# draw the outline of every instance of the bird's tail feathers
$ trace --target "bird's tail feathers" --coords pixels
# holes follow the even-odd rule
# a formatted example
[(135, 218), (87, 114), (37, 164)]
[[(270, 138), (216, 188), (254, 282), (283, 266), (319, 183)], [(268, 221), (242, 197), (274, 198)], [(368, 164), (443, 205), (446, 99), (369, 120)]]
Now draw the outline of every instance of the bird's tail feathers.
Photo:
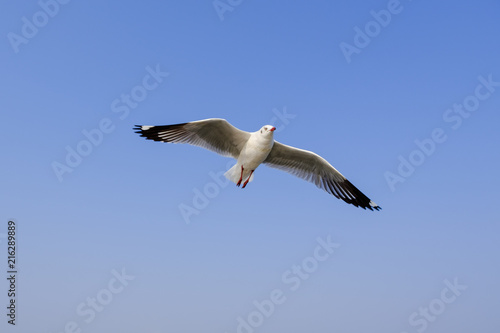
[(242, 171), (239, 171), (235, 168), (239, 165), (236, 164), (228, 170), (224, 175), (225, 177), (234, 183), (237, 183), (240, 177), (240, 172)]
[[(237, 163), (227, 171), (224, 175), (225, 177), (231, 181), (236, 184), (240, 180), (241, 174), (241, 167), (242, 166)], [(242, 181), (245, 182), (248, 177), (250, 173), (250, 170), (244, 170)], [(253, 182), (254, 174), (253, 173), (250, 177), (249, 182)]]

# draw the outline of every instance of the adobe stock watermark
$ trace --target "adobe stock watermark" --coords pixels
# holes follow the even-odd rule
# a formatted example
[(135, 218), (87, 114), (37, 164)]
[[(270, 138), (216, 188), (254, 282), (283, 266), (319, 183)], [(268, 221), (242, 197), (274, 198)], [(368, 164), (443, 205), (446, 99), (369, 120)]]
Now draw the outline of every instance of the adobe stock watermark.
[(47, 25), (51, 19), (55, 17), (59, 13), (62, 6), (68, 4), (71, 0), (41, 0), (37, 2), (41, 10), (36, 11), (30, 18), (24, 16), (21, 18), (22, 24), (19, 34), (14, 32), (10, 32), (7, 34), (7, 38), (14, 52), (19, 53), (21, 45), (25, 45), (37, 35), (41, 29)]
[[(71, 173), (83, 162), (84, 158), (89, 156), (93, 152), (95, 148), (102, 144), (104, 138), (115, 130), (117, 119), (103, 117), (94, 128), (88, 129), (84, 129), (80, 132), (84, 138), (73, 146), (68, 145), (65, 147), (66, 153), (66, 158), (62, 161), (53, 161), (51, 164), (52, 169), (59, 182), (63, 181), (65, 175)], [(169, 74), (168, 72), (163, 72), (158, 63), (154, 68), (150, 66), (145, 67), (146, 73), (142, 79), (141, 83), (132, 87), (128, 93), (122, 93), (119, 98), (115, 98), (110, 105), (111, 112), (115, 114), (119, 120), (123, 120), (127, 118), (132, 110), (136, 109), (147, 97), (149, 93), (158, 88), (160, 85)]]
[(77, 305), (75, 312), (79, 319), (77, 320), (68, 321), (64, 326), (63, 330), (58, 332), (71, 333), (83, 333), (85, 326), (93, 322), (99, 313), (103, 312), (108, 307), (118, 294), (121, 294), (129, 284), (129, 283), (135, 279), (135, 276), (129, 275), (125, 272), (125, 268), (123, 268), (119, 271), (114, 269), (110, 272), (112, 276), (109, 280), (105, 287), (101, 289), (94, 295), (87, 297), (86, 300)]
[(389, 0), (387, 4), (386, 9), (382, 9), (378, 11), (372, 10), (371, 9), (370, 14), (373, 19), (366, 23), (363, 28), (355, 25), (353, 29), (355, 33), (354, 35), (352, 44), (345, 42), (340, 42), (339, 47), (346, 60), (349, 65), (352, 60), (352, 56), (355, 54), (360, 54), (362, 50), (366, 48), (371, 42), (375, 38), (380, 35), (383, 29), (387, 27), (391, 23), (394, 16), (400, 14), (404, 8), (399, 0)]
[(297, 264), (293, 265), (282, 273), (281, 280), (283, 287), (274, 289), (270, 292), (268, 297), (260, 301), (255, 299), (253, 302), (253, 310), (247, 314), (236, 318), (237, 324), (235, 331), (237, 333), (253, 333), (264, 324), (266, 319), (270, 318), (275, 312), (278, 306), (283, 304), (288, 300), (288, 296), (299, 289), (303, 282), (309, 279), (319, 268), (320, 264), (328, 260), (341, 245), (333, 242), (329, 234), (325, 239), (318, 237), (316, 240), (317, 244), (314, 249), (312, 255), (306, 257)]
[(243, 2), (245, 0), (214, 0), (212, 3), (215, 10), (220, 20), (220, 21), (224, 21), (224, 16), (226, 12), (233, 12), (236, 7), (240, 6)]
[[(398, 158), (399, 164), (396, 169), (396, 172), (386, 171), (384, 177), (389, 188), (393, 193), (396, 189), (396, 185), (404, 182), (415, 172), (417, 167), (421, 166), (427, 159), (437, 151), (438, 146), (448, 139), (445, 128), (439, 127), (433, 129), (428, 137), (414, 140), (416, 148), (411, 151), (406, 157), (399, 155)], [(481, 103), (489, 99), (500, 85), (500, 82), (493, 80), (492, 73), (485, 77), (481, 75), (477, 79), (479, 82), (475, 88), (473, 93), (465, 97), (461, 103), (455, 103), (443, 112), (442, 117), (443, 121), (453, 130), (457, 130), (461, 127), (464, 120), (469, 118), (473, 113), (479, 109)]]
[[(210, 181), (200, 188), (193, 188), (193, 197), (190, 203), (180, 203), (178, 206), (179, 211), (185, 223), (190, 224), (193, 216), (197, 216), (209, 206), (210, 202), (218, 196), (221, 190), (225, 188), (231, 182), (223, 174), (237, 162), (232, 160), (226, 164), (226, 168), (217, 172), (211, 171), (208, 174)], [(284, 130), (287, 125), (290, 124), (290, 120), (296, 118), (296, 115), (288, 113), (285, 106), (281, 111), (275, 108), (272, 111), (274, 115), (270, 120), (269, 125), (276, 127), (276, 132), (280, 132)]]
[[(448, 279), (443, 280), (445, 286), (441, 291), (439, 297), (433, 299), (425, 306), (420, 307), (408, 317), (409, 325), (415, 329), (418, 333), (422, 333), (428, 329), (429, 325), (437, 320), (439, 316), (443, 314), (448, 307), (450, 305), (456, 301), (458, 297), (462, 295), (462, 292), (466, 290), (469, 286), (458, 283), (458, 278), (455, 277), (451, 283)], [(403, 333), (409, 333), (407, 332), (400, 332)]]

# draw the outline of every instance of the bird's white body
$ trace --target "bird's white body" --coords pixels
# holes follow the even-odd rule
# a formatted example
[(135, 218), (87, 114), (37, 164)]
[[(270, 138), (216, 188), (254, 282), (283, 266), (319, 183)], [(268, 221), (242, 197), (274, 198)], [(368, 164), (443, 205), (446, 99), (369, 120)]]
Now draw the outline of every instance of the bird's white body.
[(236, 164), (225, 173), (226, 178), (235, 183), (241, 182), (243, 179), (246, 183), (253, 181), (253, 172), (261, 163), (265, 161), (272, 149), (274, 144), (274, 140), (273, 133), (275, 129), (274, 126), (266, 125), (258, 131), (251, 133), (251, 135), (241, 151)]

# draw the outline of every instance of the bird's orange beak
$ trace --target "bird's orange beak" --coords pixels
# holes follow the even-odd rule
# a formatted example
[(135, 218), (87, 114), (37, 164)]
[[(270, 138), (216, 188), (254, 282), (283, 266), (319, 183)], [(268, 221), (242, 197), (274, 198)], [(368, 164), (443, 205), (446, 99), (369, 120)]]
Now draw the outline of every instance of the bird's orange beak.
[(276, 129), (277, 128), (273, 127), (269, 130), (272, 132), (276, 130)]

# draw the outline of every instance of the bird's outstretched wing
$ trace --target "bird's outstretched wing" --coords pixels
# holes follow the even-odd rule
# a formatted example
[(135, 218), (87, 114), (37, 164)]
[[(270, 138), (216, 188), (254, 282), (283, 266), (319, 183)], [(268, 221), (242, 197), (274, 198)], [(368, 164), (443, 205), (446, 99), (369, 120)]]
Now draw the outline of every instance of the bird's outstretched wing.
[(150, 140), (175, 143), (185, 143), (201, 147), (215, 152), (225, 156), (232, 157), (237, 159), (243, 147), (250, 137), (250, 133), (237, 129), (224, 119), (218, 119), (214, 118), (173, 125), (147, 126), (136, 125), (133, 129), (143, 137)]
[(282, 170), (310, 182), (314, 183), (318, 187), (350, 204), (364, 209), (377, 210), (381, 209), (377, 204), (372, 201), (351, 183), (338, 171), (322, 157), (312, 152), (285, 145), (275, 141), (273, 148), (264, 163), (268, 166)]

